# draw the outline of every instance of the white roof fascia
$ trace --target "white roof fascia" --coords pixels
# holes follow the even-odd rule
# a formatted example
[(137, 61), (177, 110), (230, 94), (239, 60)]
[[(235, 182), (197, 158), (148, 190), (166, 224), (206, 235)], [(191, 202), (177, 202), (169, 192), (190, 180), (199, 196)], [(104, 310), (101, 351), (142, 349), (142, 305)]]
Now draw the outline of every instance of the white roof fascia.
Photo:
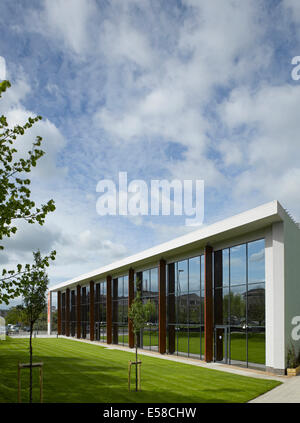
[(226, 239), (227, 238), (240, 235), (270, 225), (275, 222), (284, 220), (287, 216), (285, 211), (277, 200), (271, 202), (207, 226), (202, 227), (197, 230), (167, 242), (158, 245), (95, 270), (49, 288), (49, 291), (54, 292), (64, 288), (71, 287), (81, 283), (85, 283), (96, 278), (103, 278), (110, 274), (113, 275), (136, 265), (140, 265), (147, 262), (161, 259), (195, 247)]

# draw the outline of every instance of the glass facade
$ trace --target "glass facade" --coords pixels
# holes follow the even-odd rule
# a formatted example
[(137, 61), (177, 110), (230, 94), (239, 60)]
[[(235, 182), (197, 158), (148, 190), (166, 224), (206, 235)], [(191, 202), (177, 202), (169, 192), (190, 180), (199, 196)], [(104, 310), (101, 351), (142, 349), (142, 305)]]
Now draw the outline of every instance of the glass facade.
[(218, 251), (214, 253), (214, 296), (215, 348), (215, 359), (219, 361), (223, 360), (230, 363), (250, 366), (257, 365), (262, 367), (265, 363), (265, 248), (264, 240), (258, 240)]
[(61, 327), (62, 335), (65, 335), (66, 333), (66, 293), (64, 292), (61, 297)]
[(136, 290), (139, 289), (141, 290), (141, 296), (143, 303), (150, 301), (153, 305), (153, 312), (151, 316), (149, 321), (141, 332), (139, 339), (139, 344), (141, 348), (153, 350), (158, 350), (158, 298), (159, 294), (158, 287), (158, 268), (154, 268), (141, 272), (138, 276), (141, 283), (137, 288), (137, 278), (136, 281)]
[(75, 290), (71, 290), (70, 305), (70, 335), (74, 337), (76, 334), (76, 326), (77, 318), (76, 313), (77, 309), (76, 302), (76, 292)]
[(95, 287), (94, 299), (95, 303), (94, 309), (95, 331), (94, 339), (101, 342), (106, 342), (106, 282), (103, 281), (96, 284)]
[(81, 336), (84, 340), (85, 339), (89, 337), (89, 325), (90, 327), (89, 320), (89, 286), (87, 286), (81, 288)]
[[(265, 365), (265, 241), (261, 239), (213, 252), (213, 290), (214, 360), (253, 367)], [(203, 359), (205, 350), (204, 335), (205, 264), (204, 255), (200, 255), (168, 264), (166, 272), (166, 344), (168, 353)], [(151, 301), (154, 306), (150, 319), (138, 335), (137, 343), (140, 348), (158, 351), (159, 343), (159, 293), (158, 266), (135, 273), (134, 280), (134, 294), (140, 291), (143, 302)], [(111, 310), (112, 344), (128, 345), (128, 275), (112, 279)], [(94, 283), (94, 339), (103, 342), (107, 341), (107, 288), (105, 280)], [(61, 334), (66, 334), (66, 317), (70, 315), (70, 336), (76, 336), (77, 322), (77, 306), (76, 289), (70, 289), (69, 313), (67, 313), (67, 297), (64, 291), (61, 296)], [(90, 326), (90, 286), (83, 286), (81, 290), (81, 338), (89, 338)]]
[(113, 285), (112, 308), (112, 315), (113, 343), (115, 344), (128, 345), (128, 276), (123, 276), (118, 278), (113, 279)]
[(204, 256), (197, 256), (192, 258), (174, 263), (168, 264), (167, 287), (167, 338), (168, 352), (171, 354), (183, 355), (201, 358), (204, 353)]

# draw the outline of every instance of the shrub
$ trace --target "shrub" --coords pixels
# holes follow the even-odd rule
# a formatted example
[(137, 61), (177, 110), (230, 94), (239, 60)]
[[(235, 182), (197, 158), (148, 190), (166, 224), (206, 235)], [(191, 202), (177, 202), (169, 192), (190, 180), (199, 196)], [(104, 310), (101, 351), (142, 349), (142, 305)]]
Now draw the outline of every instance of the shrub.
[(287, 350), (287, 367), (290, 368), (295, 368), (299, 366), (300, 364), (300, 349), (297, 355), (296, 352), (295, 348), (293, 344), (290, 344), (290, 345)]

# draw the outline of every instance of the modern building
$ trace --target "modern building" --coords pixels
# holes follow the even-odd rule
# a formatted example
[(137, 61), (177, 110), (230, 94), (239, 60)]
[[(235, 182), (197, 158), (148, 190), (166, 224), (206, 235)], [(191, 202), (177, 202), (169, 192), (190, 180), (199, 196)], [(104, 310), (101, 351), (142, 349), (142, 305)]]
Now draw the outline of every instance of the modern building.
[(110, 344), (119, 344), (134, 348), (134, 337), (131, 323), (128, 318), (128, 311), (136, 292), (140, 291), (143, 299), (153, 302), (154, 310), (150, 320), (139, 336), (138, 343), (141, 348), (154, 350), (162, 354), (172, 354), (250, 367), (257, 367), (284, 375), (287, 365), (287, 350), (292, 343), (297, 351), (300, 347), (300, 324), (298, 333), (295, 324), (300, 313), (300, 228), (277, 201), (274, 201), (200, 229), (55, 286), (49, 292), (49, 309), (48, 330), (51, 331), (51, 314), (52, 294), (57, 292), (58, 322), (58, 335), (89, 339)]

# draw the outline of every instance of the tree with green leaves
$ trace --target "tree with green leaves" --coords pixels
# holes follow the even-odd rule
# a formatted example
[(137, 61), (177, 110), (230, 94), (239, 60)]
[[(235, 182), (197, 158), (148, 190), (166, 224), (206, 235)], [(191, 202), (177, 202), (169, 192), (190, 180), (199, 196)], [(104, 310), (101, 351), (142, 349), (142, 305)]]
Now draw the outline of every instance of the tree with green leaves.
[(30, 339), (29, 343), (30, 359), (30, 387), (29, 402), (32, 403), (32, 359), (33, 355), (32, 346), (32, 337), (34, 325), (47, 305), (46, 296), (49, 279), (42, 263), (40, 251), (38, 251), (33, 253), (34, 257), (34, 264), (33, 264), (30, 272), (25, 273), (22, 275), (23, 293), (23, 304), (24, 310), (30, 329)]
[(135, 338), (136, 362), (136, 392), (138, 389), (137, 371), (138, 353), (138, 336), (143, 328), (144, 328), (146, 324), (150, 319), (151, 314), (154, 312), (154, 306), (149, 299), (145, 304), (142, 300), (140, 292), (138, 289), (136, 296), (131, 305), (129, 309), (129, 318), (132, 322), (133, 330)]
[[(38, 160), (44, 155), (44, 151), (40, 149), (42, 138), (38, 136), (32, 145), (31, 149), (28, 153), (27, 157), (19, 157), (17, 147), (17, 138), (25, 134), (34, 124), (42, 119), (40, 115), (33, 118), (29, 117), (27, 122), (23, 126), (17, 125), (11, 128), (9, 126), (6, 117), (2, 115), (0, 118), (0, 241), (5, 238), (13, 236), (17, 231), (16, 221), (20, 220), (24, 220), (31, 224), (37, 223), (43, 225), (47, 214), (55, 210), (54, 200), (49, 200), (46, 204), (36, 207), (35, 203), (31, 198), (31, 192), (29, 187), (32, 181), (27, 176), (36, 165)], [(29, 264), (24, 265), (18, 264), (16, 269), (2, 269), (0, 276), (0, 304), (4, 302), (8, 304), (10, 300), (21, 295), (24, 287), (24, 275), (29, 274), (33, 267)], [(49, 260), (54, 260), (56, 252), (52, 251), (49, 256), (41, 258), (40, 266), (44, 268), (49, 265)], [(11, 85), (9, 81), (2, 81), (0, 84), (0, 97)], [(4, 245), (0, 245), (0, 250), (4, 249)]]
[(26, 317), (24, 314), (24, 309), (22, 305), (16, 305), (18, 306), (11, 307), (8, 311), (5, 318), (6, 320), (6, 324), (27, 324)]

